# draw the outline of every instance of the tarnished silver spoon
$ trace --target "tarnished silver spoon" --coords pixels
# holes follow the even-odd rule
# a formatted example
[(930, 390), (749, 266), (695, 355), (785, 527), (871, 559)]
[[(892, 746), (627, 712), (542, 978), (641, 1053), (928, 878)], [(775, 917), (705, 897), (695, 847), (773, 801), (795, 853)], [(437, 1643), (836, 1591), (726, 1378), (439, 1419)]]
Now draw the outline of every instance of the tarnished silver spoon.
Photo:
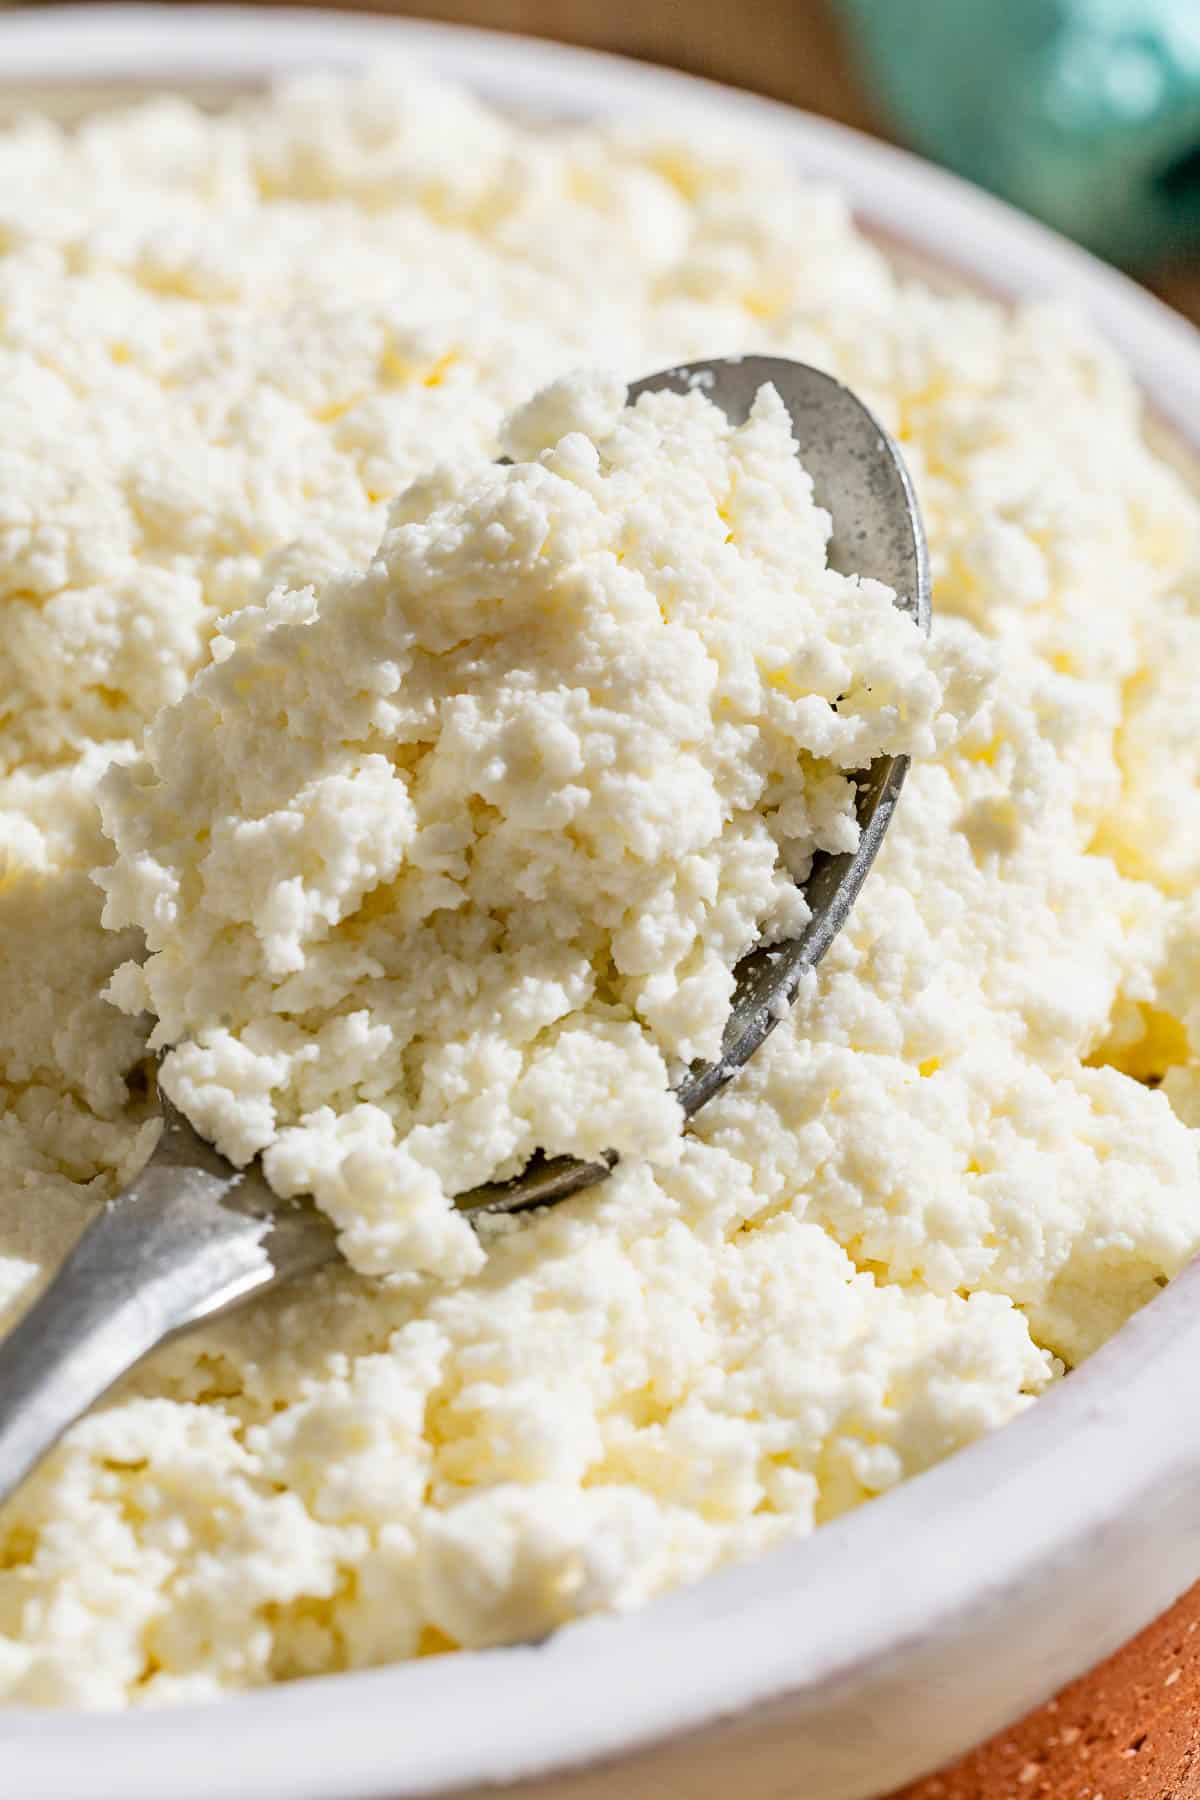
[[(165, 1339), (284, 1280), (307, 1274), (338, 1258), (334, 1228), (313, 1206), (279, 1200), (255, 1164), (240, 1171), (218, 1154), (164, 1098), (162, 1134), (151, 1158), (129, 1187), (90, 1222), (47, 1288), (0, 1345), (0, 1504), (16, 1488), (71, 1424), (129, 1369)], [(834, 523), (828, 556), (834, 569), (884, 581), (925, 631), (930, 623), (929, 577), (923, 533), (913, 488), (896, 446), (853, 392), (812, 367), (781, 359), (748, 356), (680, 366), (634, 384), (629, 399), (650, 391), (699, 389), (737, 425), (744, 421), (761, 386), (773, 383), (789, 412), (801, 460)], [(853, 854), (818, 855), (804, 888), (813, 916), (797, 939), (751, 951), (737, 967), (734, 998), (719, 1061), (693, 1067), (675, 1091), (690, 1118), (746, 1063), (794, 1000), (803, 974), (818, 962), (845, 921), (890, 822), (907, 768), (906, 757), (882, 757), (856, 777), (860, 841)], [(454, 1202), (467, 1214), (514, 1211), (557, 1201), (608, 1176), (616, 1158), (590, 1162), (538, 1158), (515, 1180), (476, 1188)]]

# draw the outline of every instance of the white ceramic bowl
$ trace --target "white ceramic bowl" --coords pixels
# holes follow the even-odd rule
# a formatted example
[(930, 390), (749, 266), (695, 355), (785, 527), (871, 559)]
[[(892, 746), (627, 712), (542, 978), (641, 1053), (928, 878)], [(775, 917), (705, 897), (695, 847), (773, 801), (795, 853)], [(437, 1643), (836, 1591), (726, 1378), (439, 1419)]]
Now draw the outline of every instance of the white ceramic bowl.
[[(523, 1795), (598, 1800), (651, 1792), (697, 1800), (865, 1800), (936, 1766), (1013, 1720), (1131, 1636), (1200, 1575), (1200, 1266), (1194, 1264), (1097, 1356), (1007, 1429), (798, 1544), (674, 1594), (633, 1616), (586, 1621), (540, 1647), (473, 1653), (279, 1688), (211, 1706), (114, 1719), (6, 1713), (0, 1726), (3, 1790), (18, 1800), (392, 1800), (513, 1785)], [(788, 108), (641, 65), (521, 39), (354, 15), (91, 6), (0, 16), (0, 87), (36, 95), (76, 84), (252, 84), (273, 73), (317, 64), (353, 66), (389, 47), (410, 52), (504, 106), (552, 118), (642, 114), (668, 103), (761, 130), (799, 169), (837, 182), (870, 230), (1004, 294), (1068, 296), (1088, 311), (1136, 368), (1153, 409), (1200, 449), (1200, 336), (1131, 284), (1017, 214), (916, 160)]]

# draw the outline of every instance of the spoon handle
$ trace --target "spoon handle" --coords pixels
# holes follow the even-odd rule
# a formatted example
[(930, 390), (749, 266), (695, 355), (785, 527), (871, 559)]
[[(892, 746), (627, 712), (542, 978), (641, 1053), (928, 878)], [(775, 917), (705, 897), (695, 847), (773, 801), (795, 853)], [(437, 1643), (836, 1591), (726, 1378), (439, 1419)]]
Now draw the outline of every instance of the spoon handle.
[(134, 1182), (90, 1222), (45, 1291), (0, 1344), (0, 1505), (68, 1428), (131, 1367), (172, 1333), (235, 1305), (279, 1281), (316, 1268), (336, 1257), (336, 1238), (327, 1220), (310, 1208), (291, 1208), (272, 1193), (255, 1166), (239, 1171), (205, 1144), (174, 1109), (164, 1105), (164, 1130), (154, 1153)]

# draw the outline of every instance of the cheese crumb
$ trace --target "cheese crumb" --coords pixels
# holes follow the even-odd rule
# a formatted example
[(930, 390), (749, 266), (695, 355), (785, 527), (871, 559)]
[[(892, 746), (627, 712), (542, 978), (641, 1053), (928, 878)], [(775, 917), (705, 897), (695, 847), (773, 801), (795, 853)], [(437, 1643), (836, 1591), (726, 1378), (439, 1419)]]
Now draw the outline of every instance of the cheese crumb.
[[(681, 361), (760, 350), (818, 364), (855, 388), (902, 444), (925, 516), (936, 591), (931, 676), (944, 696), (882, 852), (844, 931), (763, 1050), (661, 1161), (631, 1153), (605, 1185), (533, 1218), (489, 1226), (481, 1268), (373, 1279), (340, 1266), (164, 1347), (74, 1430), (0, 1514), (0, 1695), (17, 1705), (111, 1708), (193, 1700), (289, 1678), (534, 1637), (598, 1608), (622, 1608), (803, 1535), (1008, 1421), (1116, 1330), (1200, 1249), (1200, 794), (1194, 669), (1200, 665), (1200, 507), (1145, 441), (1131, 377), (1082, 320), (1052, 306), (1001, 307), (901, 279), (853, 226), (844, 202), (756, 147), (669, 124), (533, 131), (413, 71), (308, 79), (210, 116), (174, 99), (110, 112), (69, 134), (32, 119), (0, 133), (0, 1238), (0, 1325), (17, 1318), (93, 1211), (145, 1160), (156, 1129), (144, 1079), (148, 997), (138, 926), (105, 931), (90, 870), (110, 862), (95, 797), (112, 764), (147, 769), (158, 711), (178, 722), (242, 665), (265, 683), (269, 635), (315, 633), (334, 594), (365, 596), (378, 546), (453, 508), (456, 481), (492, 495), (565, 492), (582, 511), (613, 476), (566, 474), (540, 460), (573, 431), (602, 446), (628, 381)], [(284, 964), (347, 904), (377, 933), (363, 862), (397, 853), (383, 838), (301, 875), (261, 925), (232, 929), (265, 993), (305, 979)], [(286, 779), (283, 810), (339, 843), (399, 779), (394, 752), (355, 767), (306, 815)], [(352, 1113), (353, 1197), (366, 1233), (396, 1231), (389, 1119)], [(305, 712), (236, 778), (279, 782), (281, 750), (317, 750), (316, 778), (335, 777), (336, 737)], [(435, 1265), (444, 1251), (445, 1186), (431, 1159), (428, 1186), (408, 1188), (408, 1254)], [(362, 1066), (365, 1022), (349, 1009), (301, 1082)], [(267, 1132), (291, 1080), (284, 1045), (246, 1050)], [(630, 972), (624, 1029), (665, 1065), (670, 1041), (634, 1013), (660, 963)], [(361, 681), (340, 735), (369, 756), (360, 726), (397, 696)], [(187, 890), (162, 896), (192, 932), (201, 847), (178, 846)], [(703, 884), (688, 899), (700, 946), (718, 942)], [(232, 779), (202, 744), (188, 762), (200, 784)], [(235, 1134), (253, 1109), (239, 1063), (228, 1124)], [(785, 682), (768, 690), (773, 719), (800, 703)], [(339, 950), (337, 981), (376, 980)], [(429, 847), (431, 884), (461, 851)], [(670, 1027), (702, 1039), (706, 1008)], [(178, 977), (197, 1006), (204, 968)], [(234, 865), (238, 885), (277, 860)], [(150, 849), (174, 840), (152, 813)], [(202, 785), (181, 813), (205, 816)]]

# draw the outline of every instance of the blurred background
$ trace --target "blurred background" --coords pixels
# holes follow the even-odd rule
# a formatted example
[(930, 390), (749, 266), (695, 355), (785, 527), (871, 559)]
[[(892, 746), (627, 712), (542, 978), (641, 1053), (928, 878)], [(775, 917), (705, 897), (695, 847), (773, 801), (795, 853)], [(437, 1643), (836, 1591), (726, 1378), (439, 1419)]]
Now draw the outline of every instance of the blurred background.
[(366, 0), (361, 9), (405, 13), (538, 35), (653, 60), (770, 95), (915, 148), (1032, 212), (1131, 272), (1200, 323), (1200, 0), (636, 0), (414, 0)]

